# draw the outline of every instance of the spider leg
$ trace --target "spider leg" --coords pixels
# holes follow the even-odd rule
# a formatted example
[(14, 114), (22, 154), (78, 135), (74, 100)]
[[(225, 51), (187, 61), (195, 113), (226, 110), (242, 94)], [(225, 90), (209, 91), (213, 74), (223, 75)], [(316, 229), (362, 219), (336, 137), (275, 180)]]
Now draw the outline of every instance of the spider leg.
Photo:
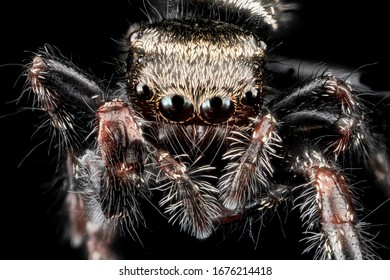
[[(75, 246), (87, 245), (88, 253), (90, 258), (110, 258), (114, 256), (109, 248), (114, 235), (113, 228), (118, 223), (130, 230), (143, 221), (139, 207), (138, 198), (147, 195), (144, 188), (143, 175), (144, 145), (141, 132), (129, 107), (125, 102), (116, 99), (103, 103), (104, 94), (101, 86), (98, 81), (82, 71), (65, 58), (54, 55), (47, 46), (44, 51), (40, 52), (33, 60), (27, 74), (37, 105), (48, 114), (55, 133), (59, 131), (60, 141), (65, 144), (61, 147), (67, 154), (66, 204), (70, 226), (69, 233), (71, 244)], [(97, 148), (92, 136), (95, 122), (98, 126), (97, 137)], [(81, 153), (82, 149), (87, 152)]]
[(364, 162), (375, 152), (375, 139), (369, 132), (365, 119), (365, 110), (356, 94), (346, 82), (333, 76), (315, 78), (274, 104), (273, 113), (278, 116), (282, 124), (279, 130), (288, 154), (292, 157), (292, 171), (302, 175), (308, 183), (300, 186), (303, 190), (301, 197), (304, 202), (300, 205), (301, 215), (308, 232), (318, 231), (306, 240), (315, 241), (308, 247), (306, 251), (317, 247), (316, 257), (338, 259), (359, 259), (372, 257), (367, 245), (368, 241), (363, 236), (362, 227), (363, 223), (359, 223), (355, 211), (356, 203), (353, 197), (351, 186), (337, 163), (341, 162), (343, 167), (348, 156), (362, 156)]
[(94, 79), (79, 69), (68, 60), (60, 55), (55, 55), (52, 48), (45, 46), (33, 59), (26, 73), (29, 85), (34, 94), (34, 105), (40, 108), (48, 115), (51, 124), (53, 136), (58, 136), (58, 141), (60, 144), (60, 152), (66, 152), (66, 170), (67, 174), (64, 180), (65, 200), (65, 207), (68, 218), (67, 230), (66, 234), (70, 241), (72, 247), (79, 247), (83, 245), (92, 233), (88, 230), (87, 223), (88, 219), (86, 211), (86, 205), (78, 185), (78, 180), (76, 180), (77, 158), (81, 146), (85, 144), (89, 131), (85, 128), (91, 125), (96, 116), (94, 111), (98, 106), (100, 97), (103, 96), (103, 92), (98, 82)]
[(144, 154), (142, 133), (127, 104), (118, 100), (107, 102), (99, 108), (97, 115), (99, 128), (98, 135), (98, 145), (104, 167), (104, 172), (102, 175), (102, 187), (100, 191), (100, 199), (104, 214), (108, 219), (125, 218), (132, 217), (128, 220), (132, 223), (137, 221), (140, 215), (140, 211), (136, 197), (138, 191), (143, 189), (144, 182), (143, 177), (143, 166)]
[(294, 91), (289, 95), (276, 103), (273, 107), (273, 111), (284, 123), (283, 127), (287, 127), (298, 132), (312, 132), (318, 129), (325, 129), (335, 132), (337, 139), (331, 144), (331, 148), (336, 157), (351, 147), (360, 151), (363, 155), (367, 155), (373, 148), (374, 140), (370, 134), (364, 119), (366, 112), (359, 99), (347, 82), (330, 75), (311, 80), (303, 86)]
[[(101, 223), (102, 219), (95, 213), (98, 211), (92, 211), (91, 208), (99, 208), (94, 190), (88, 185), (94, 182), (97, 189), (100, 183), (95, 175), (102, 173), (96, 170), (98, 164), (91, 151), (90, 151), (81, 159), (79, 164), (74, 163), (74, 158), (68, 157), (67, 165), (68, 173), (66, 202), (66, 206), (68, 218), (67, 233), (70, 238), (71, 245), (75, 248), (81, 247), (86, 250), (88, 259), (113, 259), (118, 258), (110, 247), (114, 237), (110, 232), (107, 223)], [(87, 196), (86, 190), (90, 190)]]
[(55, 129), (53, 133), (59, 133), (59, 142), (64, 145), (60, 148), (72, 149), (79, 147), (86, 142), (87, 137), (91, 130), (85, 129), (86, 125), (92, 125), (92, 122), (95, 118), (95, 113), (100, 104), (100, 100), (103, 95), (102, 87), (98, 81), (89, 75), (79, 69), (64, 57), (54, 54), (54, 52), (50, 47), (46, 46), (44, 50), (38, 53), (33, 59), (26, 73), (29, 83), (34, 94), (34, 101), (35, 105), (45, 111), (50, 118), (50, 123)]
[(262, 194), (267, 193), (268, 196), (272, 196), (273, 189), (269, 186), (269, 181), (266, 176), (273, 174), (273, 170), (270, 160), (270, 156), (276, 154), (274, 147), (279, 146), (280, 140), (276, 132), (276, 128), (277, 124), (275, 118), (270, 114), (266, 114), (254, 120), (252, 136), (246, 130), (240, 131), (232, 130), (230, 138), (232, 142), (231, 147), (222, 158), (229, 161), (224, 170), (219, 182), (220, 198), (223, 202), (223, 206), (230, 210), (243, 209), (248, 203), (251, 204)]
[[(348, 143), (356, 143), (353, 147), (357, 155), (361, 150), (363, 156), (362, 161), (372, 177), (369, 181), (375, 181), (375, 186), (381, 188), (386, 197), (390, 197), (390, 157), (386, 148), (390, 143), (384, 135), (389, 134), (387, 120), (389, 115), (387, 109), (390, 103), (389, 92), (372, 90), (363, 73), (352, 70), (336, 71), (343, 77), (348, 77), (348, 82), (342, 79), (330, 76), (319, 77), (313, 80), (313, 73), (318, 72), (318, 65), (311, 62), (275, 57), (276, 63), (269, 63), (268, 67), (273, 77), (273, 86), (278, 87), (281, 83), (286, 88), (298, 83), (306, 86), (296, 89), (286, 100), (278, 100), (279, 104), (275, 106), (285, 112), (289, 110), (294, 111), (294, 107), (304, 108), (308, 102), (319, 105), (313, 98), (320, 97), (333, 99), (341, 105), (341, 112), (346, 113), (338, 123), (338, 130), (335, 122), (333, 126), (329, 120), (327, 125), (331, 130), (342, 132), (343, 136), (333, 142), (330, 150), (336, 150), (336, 156), (348, 149)], [(307, 117), (303, 123), (311, 124), (310, 112)], [(330, 116), (331, 111), (322, 111), (324, 121), (326, 115)], [(300, 125), (303, 131), (306, 125)], [(360, 133), (350, 133), (355, 130)]]
[[(220, 207), (215, 194), (219, 191), (209, 182), (202, 179), (202, 173), (210, 171), (211, 167), (207, 166), (192, 170), (179, 160), (174, 158), (167, 150), (161, 148), (154, 150), (153, 155), (159, 169), (163, 175), (163, 179), (168, 181), (157, 188), (166, 192), (164, 198), (160, 201), (160, 205), (168, 205), (165, 212), (171, 215), (170, 220), (174, 222), (178, 221), (182, 230), (187, 231), (197, 238), (202, 239), (206, 238), (214, 231), (214, 222), (220, 215)], [(208, 175), (204, 175), (206, 180)]]
[(80, 193), (77, 190), (77, 184), (74, 172), (74, 157), (69, 153), (67, 158), (66, 165), (66, 170), (67, 172), (64, 184), (67, 191), (65, 202), (66, 211), (68, 218), (68, 227), (66, 233), (70, 240), (72, 246), (76, 248), (81, 246), (84, 242), (84, 237), (86, 230), (86, 225), (85, 221), (87, 220), (86, 213), (85, 204)]
[(267, 188), (269, 188), (268, 193), (265, 193), (251, 200), (252, 202), (245, 204), (242, 208), (238, 208), (233, 210), (225, 207), (222, 209), (220, 217), (217, 221), (217, 224), (225, 224), (240, 221), (247, 217), (258, 216), (259, 213), (265, 210), (273, 208), (277, 206), (282, 202), (290, 199), (292, 194), (291, 192), (292, 188), (290, 185), (285, 185), (268, 182)]
[(340, 169), (333, 161), (329, 160), (319, 150), (304, 144), (304, 148), (298, 153), (294, 160), (293, 167), (294, 171), (304, 176), (309, 183), (299, 187), (304, 188), (300, 198), (304, 201), (300, 204), (301, 217), (307, 227), (306, 233), (312, 233), (312, 236), (306, 238), (309, 244), (305, 252), (316, 248), (316, 258), (342, 259), (360, 259), (373, 257), (370, 254), (367, 243), (362, 234), (362, 224), (357, 221), (357, 217), (354, 209), (356, 204), (353, 197), (350, 184)]
[(135, 229), (139, 224), (144, 224), (139, 201), (149, 195), (143, 177), (144, 147), (144, 141), (139, 127), (133, 116), (129, 107), (124, 101), (114, 100), (103, 105), (97, 111), (98, 131), (97, 141), (99, 147), (95, 150), (88, 150), (83, 156), (78, 159), (77, 172), (78, 190), (82, 197), (88, 216), (86, 228), (88, 236), (87, 247), (90, 258), (111, 258), (115, 255), (110, 249), (111, 243), (115, 238), (115, 229), (118, 225), (130, 234), (136, 234)]

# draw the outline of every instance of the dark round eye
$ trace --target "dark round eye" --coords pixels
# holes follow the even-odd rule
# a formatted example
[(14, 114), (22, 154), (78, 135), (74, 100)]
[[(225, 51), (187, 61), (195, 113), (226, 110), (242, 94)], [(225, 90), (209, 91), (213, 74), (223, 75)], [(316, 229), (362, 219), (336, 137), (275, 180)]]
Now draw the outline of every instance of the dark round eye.
[(145, 84), (141, 82), (139, 82), (135, 87), (135, 91), (136, 95), (141, 99), (146, 100), (152, 99), (151, 98), (153, 95), (153, 93), (151, 89)]
[(171, 95), (161, 98), (159, 105), (159, 109), (162, 115), (166, 118), (172, 121), (179, 122), (183, 122), (188, 120), (193, 117), (194, 113), (194, 108), (191, 102), (186, 98), (182, 96), (178, 95)]
[(261, 99), (261, 94), (259, 90), (253, 87), (252, 89), (244, 93), (241, 100), (241, 103), (245, 105), (252, 106), (260, 103)]
[(206, 100), (201, 106), (200, 110), (203, 117), (207, 122), (214, 123), (218, 123), (226, 121), (231, 117), (234, 111), (234, 103), (230, 100), (226, 98), (217, 97), (213, 97), (213, 98)]
[(143, 55), (139, 55), (141, 56), (138, 56), (137, 61), (136, 59), (137, 64), (142, 64), (144, 60), (144, 56)]
[(144, 55), (142, 54), (136, 53), (132, 50), (133, 51), (129, 51), (126, 60), (127, 72), (130, 72), (134, 66), (142, 64), (144, 60)]
[(255, 71), (259, 71), (261, 67), (259, 63), (258, 62), (254, 62), (252, 66), (252, 69)]

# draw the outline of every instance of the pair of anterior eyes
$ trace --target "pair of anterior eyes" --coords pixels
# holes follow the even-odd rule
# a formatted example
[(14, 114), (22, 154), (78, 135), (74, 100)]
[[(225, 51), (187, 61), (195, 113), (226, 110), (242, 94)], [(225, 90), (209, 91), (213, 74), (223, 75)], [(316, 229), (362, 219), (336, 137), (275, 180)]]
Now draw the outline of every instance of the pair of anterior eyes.
[[(172, 95), (167, 95), (161, 98), (158, 104), (158, 109), (162, 116), (167, 119), (174, 122), (187, 122), (195, 116), (195, 111), (194, 106), (188, 98), (184, 96), (176, 94), (170, 94)], [(235, 105), (233, 101), (226, 97), (214, 96), (205, 100), (200, 106), (200, 118), (209, 123), (221, 123), (229, 120), (235, 112)], [(253, 87), (251, 90), (244, 93), (241, 98), (240, 102), (245, 105), (250, 106), (254, 106), (260, 102), (260, 91)], [(135, 88), (135, 92), (138, 97), (144, 100), (150, 100), (153, 96), (152, 90), (145, 83), (139, 82)]]

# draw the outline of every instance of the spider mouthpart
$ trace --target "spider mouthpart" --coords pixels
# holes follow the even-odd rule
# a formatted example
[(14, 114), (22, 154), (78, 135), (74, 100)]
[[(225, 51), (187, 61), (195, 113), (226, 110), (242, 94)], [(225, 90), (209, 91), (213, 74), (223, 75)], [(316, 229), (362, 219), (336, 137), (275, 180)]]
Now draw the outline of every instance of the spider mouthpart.
[(200, 109), (202, 117), (203, 118), (208, 122), (213, 123), (219, 123), (227, 121), (230, 118), (234, 112), (234, 103), (230, 100), (226, 98), (222, 98), (217, 96), (207, 100), (202, 104)]
[(187, 121), (193, 117), (194, 113), (194, 108), (191, 102), (185, 97), (178, 95), (170, 95), (163, 97), (160, 101), (159, 105), (159, 109), (162, 115), (169, 120), (176, 122), (182, 122)]

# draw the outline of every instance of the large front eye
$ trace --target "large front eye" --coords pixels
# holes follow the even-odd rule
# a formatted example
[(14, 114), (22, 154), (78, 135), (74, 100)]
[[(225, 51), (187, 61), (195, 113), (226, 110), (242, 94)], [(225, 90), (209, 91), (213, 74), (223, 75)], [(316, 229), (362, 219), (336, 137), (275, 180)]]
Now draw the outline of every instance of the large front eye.
[(182, 96), (178, 95), (171, 95), (163, 97), (160, 101), (159, 108), (162, 115), (166, 118), (172, 121), (177, 122), (183, 122), (188, 120), (193, 117), (194, 113), (194, 108), (191, 102), (186, 98)]
[(232, 101), (226, 98), (217, 97), (213, 97), (213, 98), (207, 100), (202, 104), (200, 109), (202, 116), (207, 122), (214, 123), (218, 123), (226, 121), (231, 117), (234, 111), (234, 105)]

